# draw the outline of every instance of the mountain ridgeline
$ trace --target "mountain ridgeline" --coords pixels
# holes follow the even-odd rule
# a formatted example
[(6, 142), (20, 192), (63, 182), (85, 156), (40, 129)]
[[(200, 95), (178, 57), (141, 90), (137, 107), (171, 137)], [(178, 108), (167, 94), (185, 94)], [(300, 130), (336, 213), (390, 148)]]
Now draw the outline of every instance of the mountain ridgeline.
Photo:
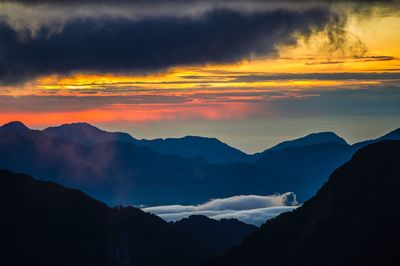
[[(29, 265), (78, 265), (108, 265), (112, 266), (147, 265), (172, 265), (197, 265), (216, 255), (220, 255), (229, 248), (239, 243), (242, 237), (256, 230), (255, 226), (248, 225), (235, 220), (226, 220), (218, 221), (203, 217), (191, 217), (175, 224), (165, 222), (161, 218), (132, 207), (123, 207), (111, 208), (77, 190), (68, 189), (51, 182), (38, 181), (29, 176), (0, 170), (0, 211), (1, 215), (0, 224), (0, 265), (7, 265), (22, 266)], [(212, 242), (218, 239), (218, 243)]]
[(291, 212), (285, 213), (266, 222), (258, 231), (244, 239), (240, 245), (232, 249), (223, 256), (210, 262), (208, 266), (243, 265), (287, 266), (292, 265), (339, 265), (343, 266), (352, 265), (400, 265), (400, 233), (398, 229), (400, 222), (400, 207), (398, 203), (398, 192), (400, 188), (400, 141), (384, 141), (379, 143), (372, 144), (358, 151), (350, 161), (336, 170), (313, 198), (307, 201), (299, 208)]
[(192, 237), (200, 242), (203, 246), (207, 248), (209, 252), (215, 256), (223, 254), (230, 248), (239, 244), (244, 237), (256, 231), (258, 228), (253, 225), (243, 223), (235, 219), (228, 219), (214, 220), (202, 215), (193, 215), (173, 223), (177, 231)]
[(29, 176), (0, 169), (0, 251), (0, 265), (61, 265), (90, 265), (125, 266), (138, 265), (167, 266), (172, 265), (243, 266), (336, 265), (344, 266), (363, 265), (381, 265), (394, 266), (400, 264), (400, 233), (398, 229), (400, 222), (400, 207), (397, 201), (400, 188), (400, 141), (382, 141), (360, 149), (347, 163), (335, 170), (316, 195), (292, 212), (284, 213), (262, 225), (259, 229), (232, 219), (217, 221), (201, 216), (192, 216), (175, 223), (168, 223), (156, 216), (132, 207), (119, 207), (111, 208), (75, 189), (68, 189), (54, 183), (35, 180)]
[(77, 143), (88, 145), (92, 145), (103, 142), (112, 141), (127, 142), (139, 146), (149, 147), (156, 152), (167, 155), (174, 155), (186, 158), (201, 158), (211, 163), (225, 163), (242, 162), (254, 160), (254, 158), (237, 149), (231, 147), (215, 138), (210, 138), (194, 136), (188, 136), (181, 138), (155, 139), (154, 140), (136, 139), (127, 133), (117, 132), (108, 132), (97, 128), (87, 123), (75, 123), (73, 124), (66, 124), (55, 127), (50, 127), (43, 130), (43, 134), (51, 137), (71, 140)]
[[(298, 201), (303, 201), (311, 197), (324, 182), (332, 171), (350, 159), (356, 150), (362, 147), (363, 143), (348, 145), (343, 139), (330, 132), (313, 134), (299, 140), (283, 143), (256, 155), (244, 155), (247, 159), (233, 163), (210, 163), (206, 155), (203, 159), (200, 153), (190, 156), (179, 148), (191, 143), (186, 150), (197, 151), (204, 150), (213, 151), (206, 142), (213, 143), (214, 147), (221, 146), (221, 152), (212, 152), (215, 157), (226, 158), (225, 153), (231, 150), (227, 145), (213, 139), (195, 137), (196, 141), (192, 141), (192, 137), (171, 140), (137, 140), (125, 133), (110, 133), (84, 123), (64, 125), (39, 131), (30, 129), (18, 122), (13, 122), (0, 127), (0, 168), (7, 169), (32, 175), (42, 180), (53, 181), (69, 187), (77, 188), (111, 205), (118, 204), (144, 204), (148, 206), (166, 204), (198, 204), (213, 198), (221, 198), (236, 195), (250, 194), (265, 195), (291, 191), (297, 194)], [(400, 139), (400, 129), (378, 139), (370, 141), (365, 144), (385, 139)], [(161, 152), (148, 143), (160, 143), (165, 152)], [(169, 141), (174, 143), (168, 148)]]

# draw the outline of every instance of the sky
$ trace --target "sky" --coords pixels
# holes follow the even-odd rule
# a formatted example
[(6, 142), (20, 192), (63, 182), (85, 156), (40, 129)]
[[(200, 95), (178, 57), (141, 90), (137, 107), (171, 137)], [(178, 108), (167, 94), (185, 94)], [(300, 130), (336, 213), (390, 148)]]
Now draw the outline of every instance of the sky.
[(400, 1), (199, 1), (193, 0), (139, 1), (119, 0), (113, 1), (67, 0), (0, 1), (0, 123), (18, 120), (34, 128), (77, 122), (88, 122), (107, 130), (128, 132), (138, 138), (178, 137), (192, 135), (216, 137), (229, 144), (250, 153), (260, 151), (281, 141), (320, 131), (335, 131), (350, 143), (382, 135), (400, 126)]

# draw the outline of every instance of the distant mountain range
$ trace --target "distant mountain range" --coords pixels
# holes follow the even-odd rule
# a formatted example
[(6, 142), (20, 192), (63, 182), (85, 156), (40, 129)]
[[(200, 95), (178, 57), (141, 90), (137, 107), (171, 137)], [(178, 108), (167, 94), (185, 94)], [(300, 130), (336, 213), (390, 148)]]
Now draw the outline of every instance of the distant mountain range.
[(398, 193), (400, 189), (400, 141), (384, 141), (379, 143), (373, 144), (358, 151), (350, 161), (336, 170), (313, 198), (307, 201), (300, 207), (294, 211), (285, 213), (265, 223), (258, 231), (244, 239), (242, 243), (221, 257), (212, 261), (208, 265), (216, 266), (235, 265), (241, 266), (254, 265), (272, 266), (307, 265), (311, 266), (330, 265), (352, 266), (357, 265), (400, 265), (400, 233), (398, 229), (400, 222), (400, 207), (398, 203)]
[[(280, 150), (297, 147), (334, 143), (346, 146), (350, 146), (344, 139), (332, 132), (326, 132), (312, 133), (306, 136), (296, 139), (282, 142), (260, 153), (252, 154), (247, 154), (237, 149), (226, 144), (215, 138), (211, 138), (196, 136), (187, 136), (180, 138), (152, 139), (154, 140), (138, 139), (134, 138), (130, 134), (121, 132), (108, 132), (100, 129), (87, 123), (72, 123), (44, 129), (43, 134), (52, 137), (66, 139), (85, 145), (93, 145), (98, 143), (111, 141), (126, 142), (132, 143), (138, 146), (143, 146), (148, 147), (158, 153), (178, 156), (184, 158), (200, 158), (210, 163), (227, 163), (254, 162), (260, 158), (267, 152)], [(400, 127), (377, 139), (362, 141), (351, 146), (359, 148), (378, 141), (385, 140), (395, 140), (400, 139)], [(27, 127), (20, 122), (16, 121), (5, 125), (3, 127), (19, 128), (18, 131), (26, 131)]]
[(199, 265), (216, 266), (235, 265), (239, 266), (258, 265), (274, 266), (305, 265), (313, 266), (328, 265), (350, 266), (357, 265), (374, 265), (397, 266), (400, 262), (399, 242), (400, 206), (397, 202), (400, 188), (400, 141), (382, 141), (362, 148), (347, 163), (335, 170), (316, 195), (292, 212), (288, 212), (268, 221), (258, 229), (232, 219), (217, 221), (201, 216), (192, 216), (175, 223), (168, 223), (157, 217), (133, 207), (118, 207), (111, 208), (75, 189), (68, 189), (54, 183), (35, 180), (29, 176), (0, 169), (0, 261), (1, 265), (40, 265), (44, 266), (59, 265), (140, 266), (144, 265), (161, 266)]
[(0, 264), (17, 266), (36, 265), (47, 266), (80, 265), (121, 265), (152, 265), (156, 266), (197, 265), (216, 255), (220, 255), (234, 245), (238, 244), (243, 237), (256, 230), (255, 226), (248, 225), (232, 219), (217, 221), (201, 216), (191, 217), (176, 223), (167, 223), (160, 218), (132, 207), (123, 207), (111, 208), (77, 190), (67, 189), (57, 184), (35, 180), (29, 176), (0, 170), (0, 211), (1, 215), (0, 224)]
[(219, 198), (247, 194), (266, 195), (275, 193), (296, 192), (299, 201), (303, 201), (311, 197), (326, 180), (332, 171), (350, 159), (354, 152), (367, 144), (387, 139), (400, 139), (399, 129), (377, 139), (350, 145), (333, 133), (326, 132), (313, 134), (297, 140), (285, 142), (256, 155), (247, 155), (215, 139), (196, 137), (187, 137), (180, 139), (154, 140), (137, 140), (125, 133), (114, 133), (106, 132), (84, 123), (65, 125), (46, 129), (42, 131), (29, 129), (20, 122), (12, 122), (0, 127), (0, 168), (26, 173), (35, 176), (40, 179), (53, 181), (69, 187), (77, 188), (109, 204), (143, 204), (148, 206), (167, 204), (198, 204), (213, 198)]
[(94, 145), (102, 142), (113, 141), (128, 142), (140, 146), (148, 147), (156, 152), (168, 155), (174, 155), (186, 158), (201, 158), (211, 163), (225, 163), (244, 162), (254, 160), (251, 156), (218, 140), (219, 139), (194, 136), (188, 136), (181, 138), (174, 138), (147, 140), (139, 140), (126, 133), (118, 132), (109, 132), (101, 130), (87, 123), (76, 123), (72, 124), (65, 124), (60, 126), (47, 128), (42, 131), (45, 135), (52, 137), (66, 139), (85, 145)]

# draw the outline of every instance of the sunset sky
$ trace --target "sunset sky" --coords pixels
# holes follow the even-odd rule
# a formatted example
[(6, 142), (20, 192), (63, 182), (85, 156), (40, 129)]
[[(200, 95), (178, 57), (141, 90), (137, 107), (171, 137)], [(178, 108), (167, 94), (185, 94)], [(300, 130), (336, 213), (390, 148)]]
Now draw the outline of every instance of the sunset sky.
[(400, 126), (400, 1), (202, 1), (190, 0), (150, 1), (138, 0), (97, 1), (27, 0), (23, 1), (0, 1), (0, 123), (19, 120), (34, 128), (84, 121), (108, 130), (126, 131), (139, 138), (176, 137), (188, 135), (212, 136), (247, 152), (260, 151), (280, 141), (319, 131), (334, 131), (351, 142), (381, 135)]

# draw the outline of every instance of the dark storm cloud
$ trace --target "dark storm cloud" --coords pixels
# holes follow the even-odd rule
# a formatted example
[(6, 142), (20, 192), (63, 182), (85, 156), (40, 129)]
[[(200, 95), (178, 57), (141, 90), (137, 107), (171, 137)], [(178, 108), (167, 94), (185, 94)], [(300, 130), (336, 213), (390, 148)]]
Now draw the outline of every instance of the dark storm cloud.
[(53, 73), (66, 74), (72, 71), (116, 72), (135, 72), (158, 71), (172, 66), (214, 63), (228, 63), (255, 56), (275, 53), (278, 45), (296, 44), (295, 32), (307, 37), (314, 31), (322, 31), (330, 22), (341, 19), (326, 8), (315, 8), (307, 10), (296, 11), (283, 9), (253, 13), (242, 13), (231, 10), (215, 10), (208, 12), (199, 18), (183, 17), (163, 17), (134, 20), (123, 18), (95, 18), (75, 19), (65, 24), (60, 31), (54, 32), (44, 27), (39, 30), (35, 37), (22, 38), (17, 31), (6, 23), (0, 23), (0, 81), (5, 82), (17, 82), (36, 75)]
[[(170, 67), (185, 65), (202, 65), (210, 63), (229, 63), (260, 56), (276, 55), (277, 46), (295, 45), (299, 36), (308, 37), (315, 32), (324, 31), (330, 39), (329, 51), (346, 47), (346, 33), (344, 29), (349, 13), (368, 14), (377, 5), (379, 10), (397, 10), (400, 1), (253, 1), (234, 0), (230, 1), (170, 0), (166, 1), (126, 0), (78, 0), (30, 0), (0, 1), (0, 84), (20, 82), (44, 74), (68, 74), (73, 71), (142, 73), (166, 70)], [(352, 44), (347, 47), (357, 47), (362, 52), (352, 53), (363, 57), (363, 44), (356, 45)], [(369, 60), (389, 60), (389, 58), (370, 58)]]

